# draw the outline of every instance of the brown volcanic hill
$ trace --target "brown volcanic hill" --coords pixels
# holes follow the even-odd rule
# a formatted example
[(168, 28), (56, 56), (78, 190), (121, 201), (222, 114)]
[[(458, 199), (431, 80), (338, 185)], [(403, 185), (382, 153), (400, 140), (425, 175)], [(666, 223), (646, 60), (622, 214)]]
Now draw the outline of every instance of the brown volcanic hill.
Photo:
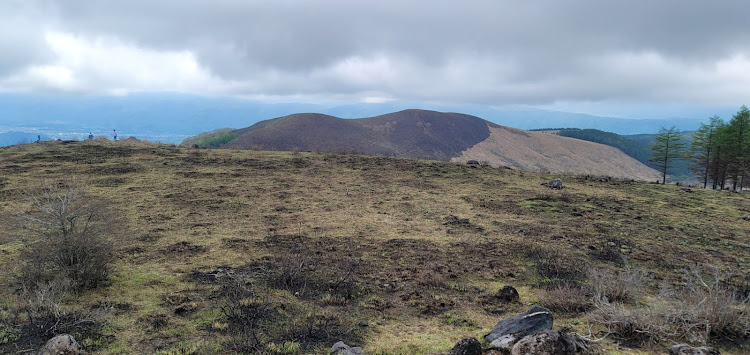
[(420, 110), (406, 110), (374, 117), (357, 119), (343, 119), (327, 115), (311, 113), (296, 114), (260, 122), (252, 126), (230, 132), (236, 137), (222, 146), (235, 149), (292, 150), (356, 153), (362, 154), (463, 162), (470, 159), (485, 161), (494, 166), (507, 166), (527, 170), (617, 176), (646, 180), (657, 179), (658, 173), (613, 147), (585, 141), (539, 132), (531, 132), (500, 126), (471, 115)]
[(455, 113), (444, 113), (422, 110), (406, 110), (398, 112), (369, 118), (355, 119), (343, 119), (326, 115), (309, 113), (292, 115), (260, 122), (250, 127), (234, 131), (239, 137), (227, 143), (224, 147), (244, 149), (256, 146), (261, 149), (278, 150), (290, 150), (295, 149), (328, 152), (353, 152), (363, 154), (439, 160), (449, 160), (486, 139), (491, 135), (486, 121), (474, 116)]

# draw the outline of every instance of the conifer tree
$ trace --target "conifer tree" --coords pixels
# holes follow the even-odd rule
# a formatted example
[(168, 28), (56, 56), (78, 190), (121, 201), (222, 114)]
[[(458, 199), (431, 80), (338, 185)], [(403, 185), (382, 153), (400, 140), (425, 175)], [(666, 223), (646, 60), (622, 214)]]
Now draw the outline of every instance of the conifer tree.
[(695, 174), (702, 178), (703, 182), (703, 188), (707, 187), (712, 158), (715, 158), (717, 146), (717, 129), (725, 123), (717, 116), (712, 116), (708, 124), (701, 124), (700, 129), (692, 134), (692, 143), (690, 149), (692, 164), (691, 169)]
[(648, 159), (653, 162), (660, 168), (662, 175), (662, 184), (665, 184), (667, 172), (674, 160), (682, 158), (685, 147), (685, 143), (680, 142), (682, 135), (673, 125), (671, 128), (667, 129), (662, 127), (659, 132), (655, 137), (656, 143), (652, 147), (653, 154), (651, 159)]

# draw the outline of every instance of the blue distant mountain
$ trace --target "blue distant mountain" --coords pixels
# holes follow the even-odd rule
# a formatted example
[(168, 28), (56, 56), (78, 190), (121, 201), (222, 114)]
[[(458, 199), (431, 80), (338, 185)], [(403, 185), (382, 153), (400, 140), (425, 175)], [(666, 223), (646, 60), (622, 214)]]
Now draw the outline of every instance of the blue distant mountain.
[(177, 94), (142, 94), (122, 96), (77, 96), (30, 94), (0, 94), (0, 131), (19, 130), (24, 126), (59, 139), (83, 139), (91, 132), (97, 136), (111, 136), (112, 129), (117, 129), (119, 137), (132, 137), (178, 143), (183, 138), (203, 132), (225, 127), (239, 128), (249, 126), (260, 121), (298, 113), (321, 113), (344, 118), (370, 117), (407, 109), (423, 109), (470, 114), (501, 125), (524, 129), (553, 128), (590, 128), (622, 134), (655, 133), (661, 126), (668, 127), (673, 125), (682, 130), (694, 130), (698, 128), (701, 119), (674, 118), (666, 119), (625, 119), (537, 109), (517, 109), (462, 105), (440, 105), (399, 101), (383, 103), (358, 103), (346, 105), (335, 105), (296, 103), (268, 103), (237, 98), (211, 97)]
[(52, 139), (48, 136), (35, 133), (31, 133), (10, 131), (8, 132), (0, 133), (0, 146), (7, 146), (19, 144), (35, 142), (40, 139), (43, 141)]

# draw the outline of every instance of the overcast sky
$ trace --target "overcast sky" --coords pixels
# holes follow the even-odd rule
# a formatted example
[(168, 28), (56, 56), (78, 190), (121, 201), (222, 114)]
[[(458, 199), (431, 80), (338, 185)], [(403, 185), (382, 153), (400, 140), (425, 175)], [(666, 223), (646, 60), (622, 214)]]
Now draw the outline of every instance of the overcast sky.
[(406, 100), (485, 105), (526, 105), (557, 108), (581, 108), (641, 106), (739, 106), (750, 102), (750, 1), (650, 0), (607, 1), (599, 0), (566, 1), (442, 0), (411, 1), (371, 0), (262, 1), (244, 0), (59, 0), (0, 0), (0, 91), (41, 93), (56, 92), (91, 95), (119, 95), (138, 92), (172, 92), (222, 96), (227, 95), (283, 101), (312, 102), (326, 101), (367, 102)]

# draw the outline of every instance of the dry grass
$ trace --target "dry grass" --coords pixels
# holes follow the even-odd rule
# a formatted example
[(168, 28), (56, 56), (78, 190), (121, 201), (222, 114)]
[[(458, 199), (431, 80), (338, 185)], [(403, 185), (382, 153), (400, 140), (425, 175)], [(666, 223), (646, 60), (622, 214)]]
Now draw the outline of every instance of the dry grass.
[(557, 173), (576, 172), (583, 172), (591, 174), (605, 174), (617, 177), (628, 177), (651, 181), (658, 179), (658, 173), (613, 147), (572, 138), (564, 137), (544, 132), (531, 132), (505, 127), (490, 127), (490, 137), (482, 142), (463, 152), (461, 156), (451, 159), (455, 161), (464, 162), (470, 159), (479, 160), (496, 167), (503, 166), (534, 171), (545, 171)]
[[(541, 245), (560, 254), (546, 259), (572, 269), (583, 287), (589, 284), (583, 266), (612, 269), (612, 276), (624, 273), (623, 263), (600, 259), (590, 251), (611, 248), (632, 267), (650, 276), (643, 283), (643, 289), (657, 294), (657, 281), (674, 284), (683, 282), (683, 270), (697, 261), (730, 270), (750, 270), (747, 220), (747, 198), (741, 195), (698, 190), (691, 194), (680, 193), (676, 187), (564, 177), (565, 190), (553, 192), (539, 185), (553, 176), (488, 168), (473, 168), (451, 163), (330, 154), (186, 149), (165, 145), (97, 141), (65, 144), (55, 142), (0, 148), (0, 220), (27, 208), (21, 193), (36, 185), (41, 177), (50, 182), (74, 176), (88, 183), (90, 195), (104, 200), (119, 214), (129, 233), (120, 237), (112, 276), (106, 285), (93, 291), (68, 295), (63, 304), (71, 310), (104, 309), (102, 334), (81, 339), (93, 353), (128, 353), (231, 352), (232, 338), (221, 310), (218, 279), (223, 275), (250, 274), (258, 283), (268, 281), (272, 303), (282, 311), (304, 316), (298, 310), (312, 310), (317, 314), (346, 314), (353, 325), (366, 353), (386, 353), (390, 350), (419, 353), (445, 352), (464, 336), (481, 336), (500, 319), (542, 299), (543, 289), (530, 287), (544, 281), (529, 250)], [(0, 299), (8, 300), (18, 296), (13, 280), (21, 271), (17, 266), (24, 247), (17, 232), (0, 229)], [(514, 285), (521, 294), (520, 304), (484, 305), (483, 300), (504, 285)], [(13, 352), (21, 349), (13, 337), (0, 338), (0, 352)], [(298, 343), (300, 352), (321, 352), (331, 345)], [(274, 349), (295, 351), (295, 341), (279, 339)], [(297, 324), (319, 326), (326, 319), (313, 317)], [(725, 283), (739, 287), (746, 275), (736, 275)], [(469, 223), (445, 224), (448, 216), (467, 219)], [(633, 309), (640, 295), (631, 293), (626, 309)], [(555, 322), (570, 323), (572, 315), (558, 314)], [(0, 315), (7, 315), (13, 304), (0, 304)], [(607, 338), (605, 346), (616, 347), (615, 340)], [(565, 278), (562, 273), (551, 273), (552, 278)]]

